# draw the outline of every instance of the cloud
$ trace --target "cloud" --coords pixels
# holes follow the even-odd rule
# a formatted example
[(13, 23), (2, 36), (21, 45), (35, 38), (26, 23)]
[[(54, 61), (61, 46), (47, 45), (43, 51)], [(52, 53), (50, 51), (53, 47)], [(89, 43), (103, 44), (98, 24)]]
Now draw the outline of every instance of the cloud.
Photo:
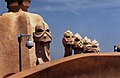
[[(120, 7), (120, 0), (48, 0), (44, 1), (40, 0), (39, 2), (41, 6), (38, 5), (38, 7), (36, 7), (36, 10), (49, 11), (68, 11), (77, 13), (81, 10), (88, 9), (104, 9), (116, 7)], [(33, 0), (36, 1), (38, 2), (38, 0)], [(34, 8), (33, 10), (35, 10)]]

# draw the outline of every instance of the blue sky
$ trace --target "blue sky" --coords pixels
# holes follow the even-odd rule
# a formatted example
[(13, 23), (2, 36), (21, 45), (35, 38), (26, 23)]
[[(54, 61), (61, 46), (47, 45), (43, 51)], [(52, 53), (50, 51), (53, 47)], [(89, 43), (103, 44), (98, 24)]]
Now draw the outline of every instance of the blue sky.
[[(51, 55), (52, 59), (57, 59), (63, 57), (64, 53), (64, 46), (63, 48), (61, 41), (62, 43), (63, 34), (67, 29), (71, 30), (74, 34), (78, 32), (82, 37), (88, 36), (91, 40), (96, 39), (100, 44), (101, 52), (113, 52), (113, 46), (120, 43), (120, 0), (32, 0), (31, 4), (30, 5), (29, 12), (40, 14), (48, 24), (52, 33), (53, 39), (52, 43), (51, 44)], [(1, 14), (7, 11), (5, 2), (2, 0), (0, 3), (0, 14)]]

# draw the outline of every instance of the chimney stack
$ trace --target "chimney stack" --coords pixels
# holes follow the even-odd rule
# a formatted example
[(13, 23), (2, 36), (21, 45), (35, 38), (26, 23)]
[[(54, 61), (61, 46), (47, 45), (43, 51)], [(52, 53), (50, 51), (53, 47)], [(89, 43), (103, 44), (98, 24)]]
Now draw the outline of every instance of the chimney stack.
[(18, 12), (20, 9), (27, 12), (29, 7), (29, 5), (31, 1), (32, 0), (6, 0), (4, 1), (8, 3), (7, 4), (8, 12)]

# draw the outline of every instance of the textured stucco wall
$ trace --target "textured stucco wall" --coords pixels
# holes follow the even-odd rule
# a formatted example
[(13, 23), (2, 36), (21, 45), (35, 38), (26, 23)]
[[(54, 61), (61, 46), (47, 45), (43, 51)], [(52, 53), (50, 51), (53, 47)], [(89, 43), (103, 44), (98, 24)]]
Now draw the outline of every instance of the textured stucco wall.
[[(40, 21), (43, 21), (42, 17), (36, 14), (34, 14), (22, 11), (21, 9), (19, 12), (13, 12), (15, 13), (11, 12), (5, 13), (0, 16), (0, 37), (1, 35), (0, 40), (0, 78), (1, 78), (6, 75), (8, 74), (15, 73), (19, 71), (18, 52), (19, 50), (18, 51), (18, 46), (17, 35), (21, 33), (24, 34), (31, 34), (31, 36), (34, 30), (34, 27), (39, 23), (41, 22), (42, 25), (42, 22)], [(35, 65), (35, 60), (36, 60), (34, 47), (30, 50), (29, 50), (25, 47), (26, 39), (28, 38), (24, 37), (22, 42), (22, 58), (23, 70), (27, 69)]]

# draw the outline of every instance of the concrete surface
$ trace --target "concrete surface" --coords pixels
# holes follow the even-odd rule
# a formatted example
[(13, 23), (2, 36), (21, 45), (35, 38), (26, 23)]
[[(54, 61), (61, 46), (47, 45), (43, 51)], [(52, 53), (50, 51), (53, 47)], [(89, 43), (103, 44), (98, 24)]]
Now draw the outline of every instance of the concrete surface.
[(101, 54), (96, 53), (80, 54), (76, 55), (63, 58), (52, 62), (48, 62), (44, 64), (42, 64), (27, 70), (25, 70), (10, 77), (8, 78), (120, 78), (120, 53), (116, 53), (118, 52), (114, 53), (99, 53)]

